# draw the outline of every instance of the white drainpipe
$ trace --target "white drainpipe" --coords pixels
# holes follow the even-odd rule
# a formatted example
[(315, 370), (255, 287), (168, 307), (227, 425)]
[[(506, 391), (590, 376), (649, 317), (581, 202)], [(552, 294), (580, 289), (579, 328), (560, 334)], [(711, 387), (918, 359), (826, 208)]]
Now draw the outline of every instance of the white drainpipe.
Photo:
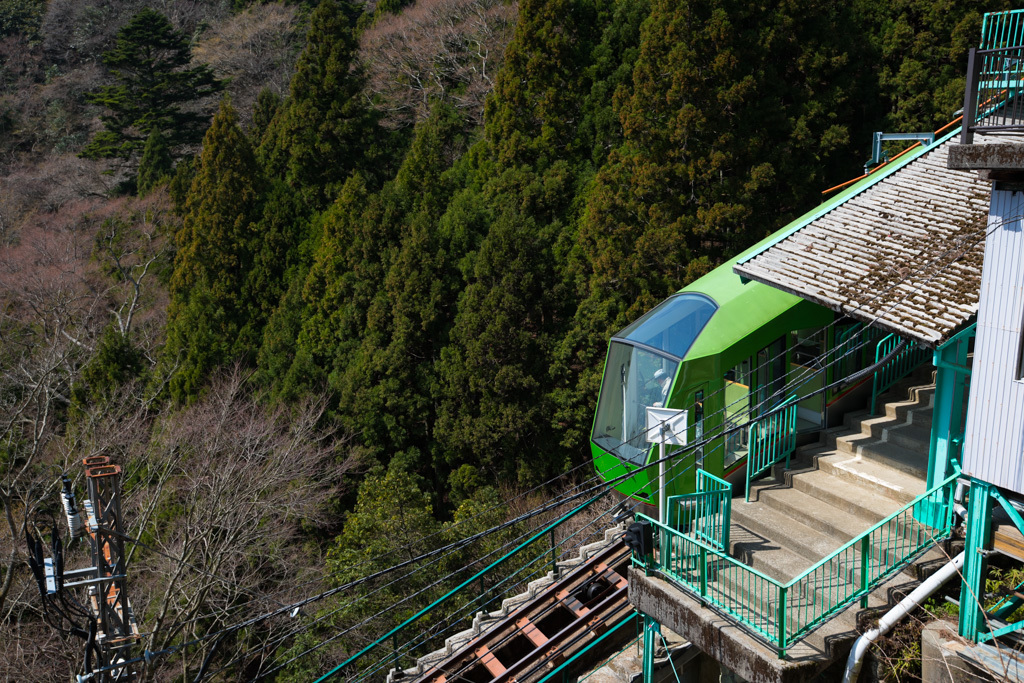
[(877, 627), (863, 634), (858, 638), (850, 652), (843, 678), (843, 683), (856, 683), (862, 664), (863, 657), (871, 644), (879, 637), (888, 631), (940, 588), (946, 581), (959, 572), (964, 563), (964, 552), (962, 552), (925, 581), (880, 619)]

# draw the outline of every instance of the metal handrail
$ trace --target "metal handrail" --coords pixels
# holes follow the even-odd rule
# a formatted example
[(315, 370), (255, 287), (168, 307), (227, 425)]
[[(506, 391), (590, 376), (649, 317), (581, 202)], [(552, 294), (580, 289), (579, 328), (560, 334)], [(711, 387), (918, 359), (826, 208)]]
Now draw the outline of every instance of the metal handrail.
[(961, 144), (972, 145), (975, 132), (1007, 132), (1024, 130), (1024, 56), (1024, 45), (982, 50), (971, 47), (968, 55), (967, 78), (964, 100)]
[(793, 395), (781, 403), (779, 408), (785, 408), (780, 412), (774, 412), (751, 423), (749, 427), (748, 452), (746, 475), (746, 502), (750, 501), (751, 481), (770, 469), (778, 462), (785, 459), (788, 470), (790, 457), (795, 449), (796, 441), (797, 395)]
[(333, 677), (344, 669), (376, 648), (385, 644), (395, 637), (402, 631), (467, 588), (473, 589), (477, 583), (492, 570), (531, 546), (559, 526), (586, 509), (595, 502), (604, 497), (602, 493), (576, 507), (533, 534), (526, 540), (465, 580), (395, 627), (340, 663), (318, 679), (315, 683), (320, 683)]
[[(876, 345), (875, 364), (879, 366), (873, 374), (872, 393), (870, 407), (870, 414), (875, 415), (878, 397), (900, 380), (909, 374), (920, 365), (930, 358), (931, 352), (917, 344), (916, 340), (905, 341), (900, 335), (890, 334), (881, 339)], [(892, 357), (883, 363), (882, 360), (887, 358), (892, 353)], [(905, 344), (904, 348), (897, 352), (901, 344)]]
[(704, 602), (712, 605), (776, 648), (780, 657), (784, 657), (786, 649), (836, 614), (859, 600), (864, 604), (869, 593), (928, 548), (949, 536), (953, 528), (953, 492), (959, 475), (959, 470), (942, 482), (817, 562), (797, 577), (783, 584), (707, 543), (643, 515), (637, 515), (652, 524), (667, 538), (668, 558), (656, 558), (655, 568), (688, 592), (696, 594)]
[(718, 549), (727, 551), (729, 546), (729, 533), (731, 522), (731, 509), (732, 487), (730, 483), (703, 470), (697, 470), (696, 493), (672, 496), (667, 499), (669, 515), (666, 521), (668, 525), (701, 540), (708, 542)]

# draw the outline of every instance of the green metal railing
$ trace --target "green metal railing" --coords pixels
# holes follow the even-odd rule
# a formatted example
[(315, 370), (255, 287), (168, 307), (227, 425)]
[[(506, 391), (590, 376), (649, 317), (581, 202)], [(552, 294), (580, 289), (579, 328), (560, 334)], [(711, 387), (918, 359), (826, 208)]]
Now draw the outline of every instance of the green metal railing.
[(790, 457), (795, 449), (796, 437), (797, 398), (794, 394), (780, 405), (787, 407), (751, 423), (749, 430), (749, 445), (746, 475), (746, 501), (750, 502), (751, 481), (770, 469), (778, 462), (785, 458), (788, 469)]
[(949, 536), (953, 528), (952, 500), (958, 472), (838, 549), (789, 582), (780, 582), (752, 568), (706, 542), (645, 517), (663, 535), (666, 552), (656, 560), (654, 567), (683, 588), (737, 621), (777, 649), (781, 658), (787, 649), (830, 618), (859, 600), (864, 605), (869, 593), (911, 562), (919, 553)]
[(1019, 10), (985, 13), (983, 17), (981, 36), (980, 49), (994, 49), (1017, 46), (1024, 44), (1024, 10)]
[(698, 470), (696, 474), (696, 493), (672, 496), (667, 499), (668, 525), (709, 544), (718, 550), (727, 551), (729, 544), (729, 532), (731, 520), (731, 508), (732, 488), (729, 483), (703, 470)]
[[(878, 397), (904, 377), (909, 374), (920, 365), (931, 357), (931, 352), (927, 349), (922, 347), (914, 340), (910, 340), (901, 352), (874, 373), (870, 410), (871, 414), (875, 414)], [(890, 334), (881, 339), (876, 345), (875, 360), (876, 364), (895, 350), (904, 340), (899, 335)]]

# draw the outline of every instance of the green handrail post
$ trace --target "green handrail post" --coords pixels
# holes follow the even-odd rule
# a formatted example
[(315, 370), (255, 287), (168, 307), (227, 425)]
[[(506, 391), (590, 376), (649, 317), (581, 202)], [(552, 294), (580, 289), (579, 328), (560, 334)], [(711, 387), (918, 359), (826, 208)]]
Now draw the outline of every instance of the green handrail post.
[(779, 658), (784, 658), (788, 644), (787, 639), (787, 612), (788, 586), (782, 585), (778, 587), (777, 623), (778, 625), (778, 644)]
[(702, 599), (706, 599), (707, 595), (707, 553), (706, 549), (703, 545), (699, 545), (699, 561), (700, 589), (700, 595)]
[(655, 645), (655, 641), (654, 637), (656, 633), (660, 633), (660, 623), (656, 621), (645, 613), (644, 616), (644, 630), (643, 647), (644, 647), (642, 664), (643, 666), (643, 677), (644, 683), (653, 683), (653, 668)]
[(722, 534), (723, 552), (730, 553), (730, 539), (731, 517), (731, 484), (730, 489), (724, 499), (724, 511), (722, 524), (723, 528)]
[[(795, 449), (795, 432), (797, 409), (797, 395), (792, 395), (778, 406), (787, 408), (782, 411), (752, 422), (748, 429), (748, 450), (746, 474), (746, 502), (750, 502), (751, 482), (762, 473), (769, 470), (785, 457), (787, 470), (789, 466), (791, 452)], [(766, 421), (769, 427), (765, 426)]]
[(867, 608), (868, 604), (870, 576), (869, 572), (871, 559), (871, 552), (870, 535), (864, 535), (861, 540), (861, 545), (860, 552), (861, 558), (860, 585), (859, 590), (863, 593), (860, 604), (861, 608)]

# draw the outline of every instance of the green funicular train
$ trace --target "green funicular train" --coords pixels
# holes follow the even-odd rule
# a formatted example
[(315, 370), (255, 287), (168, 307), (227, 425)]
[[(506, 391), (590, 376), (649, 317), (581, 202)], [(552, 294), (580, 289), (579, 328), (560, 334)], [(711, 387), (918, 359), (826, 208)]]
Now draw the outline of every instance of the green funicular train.
[[(837, 318), (831, 310), (760, 283), (740, 279), (732, 265), (768, 243), (771, 237), (679, 291), (613, 337), (610, 341), (591, 438), (591, 447), (596, 470), (606, 481), (615, 481), (615, 491), (641, 505), (638, 510), (653, 514), (658, 502), (658, 466), (646, 466), (658, 460), (661, 447), (647, 442), (646, 408), (650, 406), (687, 410), (687, 446), (666, 446), (666, 453), (679, 452), (666, 466), (667, 496), (694, 492), (697, 468), (736, 484), (745, 480), (750, 433), (746, 424), (795, 395), (797, 438), (810, 442), (822, 428), (840, 423), (844, 412), (863, 405), (870, 390), (871, 378), (854, 385), (819, 391), (824, 385), (849, 376), (873, 362), (874, 347), (851, 343), (860, 332), (861, 323)], [(822, 361), (831, 354), (840, 361)], [(826, 372), (815, 372), (824, 364)]]

